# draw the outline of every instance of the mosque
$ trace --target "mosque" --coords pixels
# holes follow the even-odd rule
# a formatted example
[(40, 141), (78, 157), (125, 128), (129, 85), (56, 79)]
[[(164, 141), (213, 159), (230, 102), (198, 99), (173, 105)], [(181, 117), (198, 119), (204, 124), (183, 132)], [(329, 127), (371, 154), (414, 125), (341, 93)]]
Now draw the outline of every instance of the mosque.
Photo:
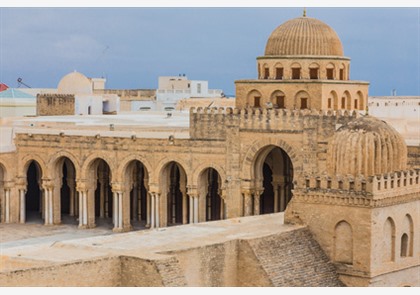
[[(103, 220), (110, 220), (114, 232), (127, 232), (143, 227), (154, 228), (284, 212), (284, 223), (305, 225), (335, 268), (344, 286), (420, 286), (420, 199), (418, 147), (408, 147), (403, 137), (392, 126), (368, 114), (368, 82), (350, 80), (350, 58), (344, 56), (342, 44), (335, 31), (322, 21), (304, 15), (287, 21), (276, 28), (267, 40), (264, 56), (257, 57), (257, 79), (236, 80), (236, 107), (212, 108), (193, 107), (187, 112), (96, 115), (57, 114), (76, 102), (71, 94), (38, 94), (37, 102), (44, 115), (16, 120), (0, 155), (1, 223), (25, 223), (36, 218), (48, 226), (70, 221), (81, 230), (93, 228)], [(85, 77), (72, 75), (71, 90), (85, 82)]]

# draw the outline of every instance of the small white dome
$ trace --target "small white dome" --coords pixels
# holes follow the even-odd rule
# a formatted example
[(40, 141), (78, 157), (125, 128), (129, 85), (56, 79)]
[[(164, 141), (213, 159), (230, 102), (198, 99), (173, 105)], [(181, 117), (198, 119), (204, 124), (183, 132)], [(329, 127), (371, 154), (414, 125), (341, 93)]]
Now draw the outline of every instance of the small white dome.
[(75, 72), (70, 73), (63, 77), (60, 81), (58, 85), (58, 93), (61, 94), (91, 94), (93, 93), (92, 84), (91, 80), (89, 79), (84, 75), (80, 73), (75, 71)]

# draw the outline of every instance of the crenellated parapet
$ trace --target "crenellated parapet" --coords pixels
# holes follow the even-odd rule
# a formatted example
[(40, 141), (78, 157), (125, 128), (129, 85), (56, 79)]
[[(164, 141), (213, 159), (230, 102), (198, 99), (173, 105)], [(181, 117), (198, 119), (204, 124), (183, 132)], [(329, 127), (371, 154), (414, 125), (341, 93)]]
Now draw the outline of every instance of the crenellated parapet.
[(417, 199), (420, 200), (420, 188), (419, 183), (420, 169), (415, 169), (382, 174), (369, 177), (359, 176), (360, 177), (348, 176), (306, 176), (297, 181), (294, 191), (294, 197), (304, 202), (317, 203), (374, 207), (380, 207), (410, 201)]
[(191, 137), (195, 139), (217, 139), (222, 140), (225, 138), (226, 126), (235, 126), (242, 130), (249, 130), (261, 132), (301, 132), (307, 128), (315, 128), (320, 124), (332, 124), (335, 129), (336, 124), (344, 124), (359, 117), (359, 113), (355, 111), (341, 110), (333, 111), (304, 109), (304, 110), (277, 109), (247, 108), (210, 108), (192, 107), (190, 110), (190, 127)]

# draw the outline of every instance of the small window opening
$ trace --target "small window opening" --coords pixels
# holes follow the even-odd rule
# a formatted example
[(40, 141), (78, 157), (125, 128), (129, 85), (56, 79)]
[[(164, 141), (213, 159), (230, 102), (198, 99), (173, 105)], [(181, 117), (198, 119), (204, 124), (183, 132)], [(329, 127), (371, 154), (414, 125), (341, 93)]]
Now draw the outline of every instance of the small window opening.
[(283, 79), (283, 68), (276, 68), (276, 79), (280, 80)]
[(254, 107), (260, 107), (261, 105), (261, 97), (257, 96), (255, 97), (254, 98)]
[(285, 107), (285, 101), (284, 101), (285, 99), (284, 98), (286, 97), (282, 96), (276, 96), (276, 103), (278, 108), (284, 109)]
[(358, 108), (358, 101), (356, 98), (354, 101), (354, 109), (357, 110)]
[(340, 69), (340, 80), (344, 80), (344, 69)]
[(292, 79), (300, 79), (300, 75), (301, 69), (299, 68), (292, 68)]
[(318, 70), (317, 68), (313, 68), (313, 70), (311, 67), (310, 72), (310, 79), (318, 79)]
[(301, 98), (301, 105), (300, 109), (307, 109), (308, 107), (308, 98)]
[(264, 68), (264, 79), (268, 79), (269, 77), (269, 68)]
[(333, 80), (333, 69), (327, 69), (327, 79), (332, 80)]
[(332, 107), (332, 99), (330, 98), (328, 98), (328, 109), (331, 109)]
[(341, 102), (341, 109), (345, 109), (346, 102), (346, 98), (344, 97), (342, 97)]

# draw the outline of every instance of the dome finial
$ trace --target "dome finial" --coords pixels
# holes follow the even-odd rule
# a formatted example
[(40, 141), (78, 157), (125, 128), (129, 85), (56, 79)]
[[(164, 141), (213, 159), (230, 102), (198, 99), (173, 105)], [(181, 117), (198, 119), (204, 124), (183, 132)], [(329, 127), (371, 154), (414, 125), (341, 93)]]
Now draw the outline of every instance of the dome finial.
[(306, 17), (306, 6), (303, 11), (303, 17)]

